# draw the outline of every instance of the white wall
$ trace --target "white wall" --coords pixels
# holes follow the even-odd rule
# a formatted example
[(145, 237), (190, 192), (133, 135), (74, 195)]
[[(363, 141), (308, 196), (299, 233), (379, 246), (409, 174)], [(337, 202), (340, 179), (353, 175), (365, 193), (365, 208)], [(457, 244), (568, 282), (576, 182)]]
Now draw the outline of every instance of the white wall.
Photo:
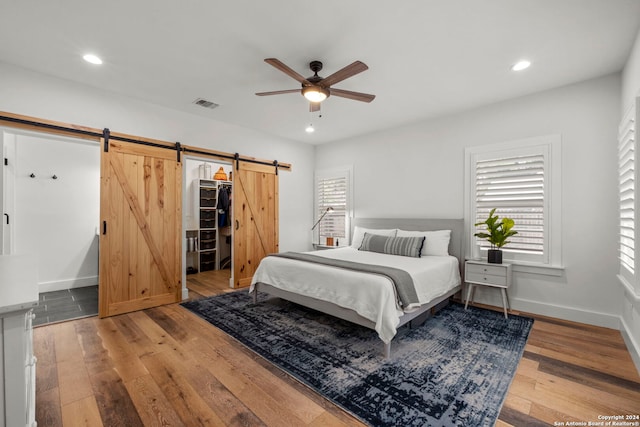
[(622, 73), (622, 85), (621, 106), (623, 115), (629, 108), (636, 97), (640, 96), (640, 30), (637, 35), (636, 39)]
[(292, 172), (281, 171), (279, 175), (280, 215), (280, 249), (284, 251), (291, 250), (305, 250), (309, 249), (308, 234), (300, 231), (310, 229), (312, 224), (314, 147), (308, 144), (280, 139), (245, 128), (143, 102), (98, 89), (41, 74), (0, 62), (0, 111), (8, 112), (97, 128), (108, 128), (112, 131), (169, 141), (178, 141), (184, 144), (234, 153), (265, 159), (272, 159), (292, 164)]
[[(316, 168), (327, 168), (335, 164), (353, 164), (355, 215), (361, 217), (463, 217), (464, 165), (464, 147), (516, 140), (543, 135), (558, 134), (562, 135), (563, 251), (564, 274), (560, 277), (516, 273), (510, 294), (513, 308), (617, 328), (619, 324), (621, 291), (615, 276), (617, 269), (617, 177), (616, 139), (619, 116), (620, 76), (617, 74), (437, 119), (430, 120), (388, 131), (320, 146), (316, 149)], [(486, 302), (501, 306), (498, 295), (487, 292), (480, 296)]]
[[(628, 347), (636, 350), (631, 352), (637, 367), (640, 371), (640, 300), (639, 283), (631, 284), (636, 289), (628, 288), (624, 288), (624, 295), (621, 301), (623, 334)], [(621, 109), (620, 121), (623, 115), (640, 96), (640, 32), (639, 32), (629, 57), (622, 74)], [(638, 130), (640, 127), (638, 121), (636, 121), (636, 142), (637, 140)], [(640, 111), (636, 111), (636, 117), (640, 117)]]

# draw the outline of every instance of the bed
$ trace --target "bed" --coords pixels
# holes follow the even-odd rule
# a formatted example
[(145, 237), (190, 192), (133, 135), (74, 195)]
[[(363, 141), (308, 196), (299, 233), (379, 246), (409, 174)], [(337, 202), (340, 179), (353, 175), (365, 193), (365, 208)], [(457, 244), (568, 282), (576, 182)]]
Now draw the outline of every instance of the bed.
[[(327, 250), (307, 252), (302, 255), (291, 254), (292, 258), (309, 256), (313, 261), (293, 259), (287, 254), (266, 257), (261, 262), (253, 277), (249, 292), (257, 303), (258, 292), (263, 292), (375, 330), (384, 344), (384, 357), (390, 357), (392, 340), (399, 328), (416, 319), (423, 318), (431, 311), (444, 303), (461, 289), (461, 267), (463, 263), (463, 219), (364, 219), (353, 220), (352, 228), (353, 246)], [(364, 238), (371, 239), (373, 235), (406, 237), (426, 235), (417, 231), (428, 232), (425, 242), (430, 242), (430, 246), (425, 245), (419, 258), (358, 250)], [(399, 292), (386, 274), (386, 267), (408, 273), (415, 286), (415, 297), (410, 301), (398, 301)], [(351, 270), (330, 265), (336, 258), (338, 263), (349, 262), (373, 265), (375, 269), (382, 269), (382, 274)], [(451, 230), (445, 242), (441, 230)]]

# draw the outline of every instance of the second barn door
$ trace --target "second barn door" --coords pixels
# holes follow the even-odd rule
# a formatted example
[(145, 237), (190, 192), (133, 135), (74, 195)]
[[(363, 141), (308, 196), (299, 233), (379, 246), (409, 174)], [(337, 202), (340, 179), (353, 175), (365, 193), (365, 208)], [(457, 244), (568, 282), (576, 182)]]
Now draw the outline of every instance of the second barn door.
[(261, 259), (270, 253), (277, 253), (279, 248), (278, 233), (278, 177), (276, 167), (267, 165), (239, 161), (234, 164), (234, 181), (232, 213), (234, 231), (233, 236), (233, 287), (237, 288), (249, 285)]

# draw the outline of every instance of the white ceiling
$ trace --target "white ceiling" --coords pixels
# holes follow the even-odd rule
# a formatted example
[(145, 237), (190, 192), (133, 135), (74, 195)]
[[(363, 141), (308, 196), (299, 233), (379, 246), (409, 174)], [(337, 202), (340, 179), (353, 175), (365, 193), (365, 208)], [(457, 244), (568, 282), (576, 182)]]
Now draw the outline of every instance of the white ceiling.
[[(233, 0), (0, 0), (0, 61), (222, 121), (233, 123), (289, 139), (317, 144), (378, 131), (620, 71), (624, 65), (640, 25), (640, 0), (412, 0), (392, 1), (370, 0)], [(312, 117), (316, 132), (308, 135), (303, 131), (310, 120), (307, 102), (298, 94), (257, 97), (255, 92), (298, 88), (299, 83), (262, 61), (274, 56), (304, 76), (312, 76), (307, 63), (317, 59), (324, 63), (323, 77), (359, 59), (370, 69), (335, 85), (336, 88), (375, 94), (377, 98), (369, 104), (332, 96), (322, 104), (322, 118)], [(533, 67), (517, 74), (508, 68), (520, 58), (530, 58)], [(104, 58), (103, 66), (89, 65), (80, 57), (90, 51)], [(204, 98), (221, 105), (212, 111), (191, 104), (196, 98)]]

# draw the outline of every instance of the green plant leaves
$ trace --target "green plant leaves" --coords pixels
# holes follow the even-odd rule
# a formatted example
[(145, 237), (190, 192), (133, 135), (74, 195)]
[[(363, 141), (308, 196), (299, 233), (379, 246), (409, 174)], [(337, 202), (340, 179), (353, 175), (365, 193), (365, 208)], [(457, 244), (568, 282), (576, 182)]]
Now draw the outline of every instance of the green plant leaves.
[(496, 247), (501, 248), (510, 242), (507, 239), (512, 236), (518, 234), (518, 232), (512, 229), (515, 224), (514, 220), (506, 217), (499, 221), (499, 215), (494, 215), (496, 208), (493, 208), (490, 212), (488, 218), (483, 222), (476, 223), (475, 226), (486, 225), (487, 231), (489, 233), (481, 232), (475, 233), (474, 236), (485, 239), (491, 244), (492, 248)]

